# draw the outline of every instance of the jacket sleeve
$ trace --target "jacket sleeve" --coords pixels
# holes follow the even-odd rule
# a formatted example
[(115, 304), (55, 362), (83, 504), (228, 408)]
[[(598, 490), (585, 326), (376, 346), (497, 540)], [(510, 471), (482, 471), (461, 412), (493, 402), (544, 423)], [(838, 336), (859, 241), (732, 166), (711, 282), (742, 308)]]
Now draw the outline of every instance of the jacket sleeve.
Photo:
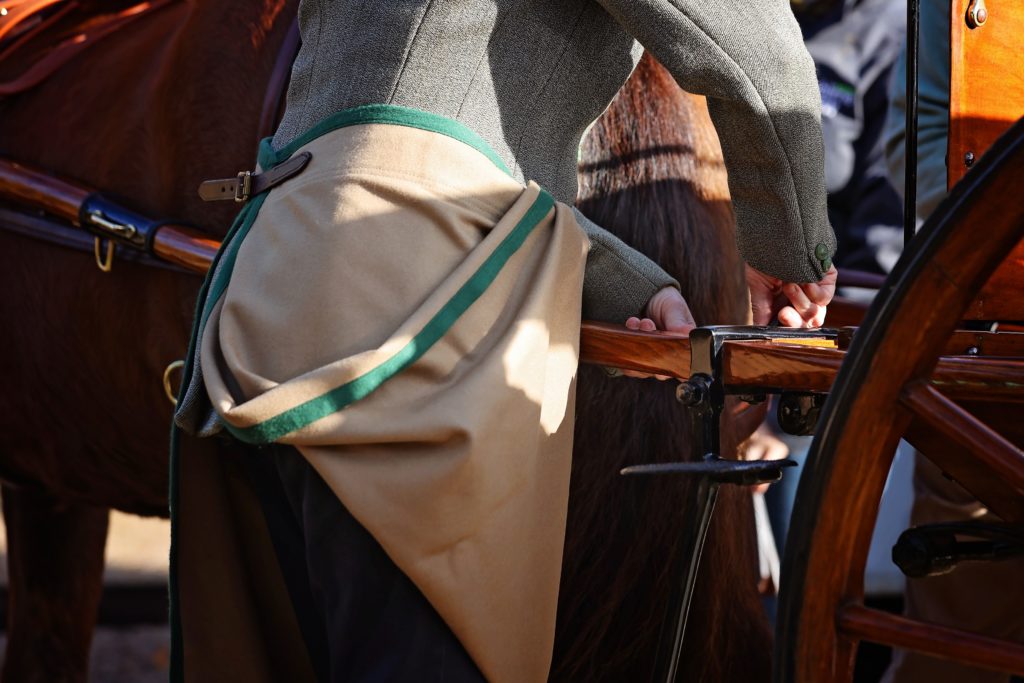
[(836, 241), (827, 216), (823, 143), (820, 122), (820, 97), (812, 61), (803, 44), (801, 32), (786, 0), (595, 0), (666, 67), (684, 90), (707, 96), (709, 109), (723, 149), (737, 222), (737, 242), (741, 256), (753, 267), (788, 282), (820, 281), (835, 252)]
[(642, 316), (647, 303), (658, 290), (670, 286), (679, 289), (679, 283), (647, 257), (592, 221), (577, 209), (573, 208), (578, 224), (586, 234), (590, 242), (583, 284), (582, 313), (584, 319), (622, 324), (631, 316)]

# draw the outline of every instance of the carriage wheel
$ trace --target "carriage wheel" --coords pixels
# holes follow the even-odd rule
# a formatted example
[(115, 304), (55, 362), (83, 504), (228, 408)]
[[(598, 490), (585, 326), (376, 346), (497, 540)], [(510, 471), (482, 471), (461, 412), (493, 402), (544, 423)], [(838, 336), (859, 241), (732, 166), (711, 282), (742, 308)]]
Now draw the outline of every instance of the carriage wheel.
[[(941, 436), (944, 448), (926, 450), (924, 454), (1007, 522), (1024, 524), (1024, 457), (1020, 419), (1024, 397), (1024, 360), (1008, 358), (982, 361), (990, 367), (954, 387), (937, 385), (929, 379), (940, 355), (948, 354), (950, 339), (973, 298), (1024, 234), (1024, 119), (1001, 137), (943, 204), (915, 240), (915, 249), (896, 266), (856, 336), (823, 411), (798, 492), (782, 575), (774, 670), (776, 682), (820, 683), (852, 680), (856, 646), (861, 640), (911, 649), (955, 661), (1024, 675), (1024, 645), (915, 621), (864, 607), (864, 570), (881, 495), (899, 440), (905, 435)], [(978, 368), (965, 360), (965, 372)]]

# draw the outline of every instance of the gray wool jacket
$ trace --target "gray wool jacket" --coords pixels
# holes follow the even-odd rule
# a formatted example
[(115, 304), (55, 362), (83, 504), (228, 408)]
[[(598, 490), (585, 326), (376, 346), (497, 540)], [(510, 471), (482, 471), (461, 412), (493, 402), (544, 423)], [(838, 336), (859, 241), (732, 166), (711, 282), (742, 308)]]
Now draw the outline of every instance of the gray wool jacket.
[[(577, 156), (580, 139), (589, 124), (603, 111), (634, 68), (644, 48), (650, 50), (686, 90), (709, 97), (709, 109), (722, 144), (738, 226), (737, 241), (741, 255), (751, 266), (789, 282), (821, 280), (836, 247), (827, 216), (819, 95), (813, 66), (787, 0), (301, 0), (298, 13), (303, 45), (293, 66), (285, 114), (273, 142), (279, 148), (335, 111), (375, 102), (413, 107), (461, 121), (485, 139), (520, 180), (530, 178), (570, 205), (577, 195)], [(593, 243), (584, 281), (584, 316), (618, 322), (641, 312), (653, 292), (675, 282), (654, 264), (582, 216), (581, 223)]]

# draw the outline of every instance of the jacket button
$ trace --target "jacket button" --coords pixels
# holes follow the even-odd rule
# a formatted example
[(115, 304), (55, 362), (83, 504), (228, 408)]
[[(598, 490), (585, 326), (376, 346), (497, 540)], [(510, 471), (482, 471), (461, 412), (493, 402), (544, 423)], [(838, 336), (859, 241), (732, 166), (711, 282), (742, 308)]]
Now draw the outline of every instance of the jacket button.
[(827, 246), (823, 243), (819, 243), (815, 248), (814, 252), (815, 256), (818, 260), (823, 261), (829, 257), (829, 251)]
[(821, 261), (822, 269), (826, 271), (830, 270), (832, 266), (832, 259), (827, 257)]

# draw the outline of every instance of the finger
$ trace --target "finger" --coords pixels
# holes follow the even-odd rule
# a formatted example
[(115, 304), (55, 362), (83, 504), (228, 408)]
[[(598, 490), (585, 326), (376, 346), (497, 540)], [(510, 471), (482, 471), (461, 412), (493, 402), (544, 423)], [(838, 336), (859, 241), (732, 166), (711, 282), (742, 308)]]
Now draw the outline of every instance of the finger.
[(778, 314), (778, 319), (780, 324), (785, 327), (796, 328), (802, 327), (804, 323), (803, 319), (797, 311), (792, 306), (788, 306), (781, 309)]
[(673, 332), (687, 332), (696, 327), (692, 314), (687, 304), (683, 301), (679, 300), (670, 308), (665, 313), (662, 323), (662, 329)]
[(628, 329), (633, 330), (638, 330), (640, 327), (640, 319), (636, 317), (631, 317), (626, 320), (625, 325)]
[(812, 302), (805, 294), (802, 288), (795, 284), (787, 284), (783, 290), (789, 300), (791, 305), (796, 311), (802, 319), (800, 326), (809, 326), (820, 311), (820, 307)]
[(820, 306), (827, 306), (831, 301), (833, 294), (825, 288), (815, 283), (807, 283), (800, 286), (802, 291), (811, 302)]
[(771, 323), (773, 315), (773, 301), (774, 295), (771, 293), (750, 290), (753, 325), (767, 326)]
[(657, 326), (654, 321), (649, 318), (643, 318), (639, 323), (639, 330), (647, 332), (657, 331)]

